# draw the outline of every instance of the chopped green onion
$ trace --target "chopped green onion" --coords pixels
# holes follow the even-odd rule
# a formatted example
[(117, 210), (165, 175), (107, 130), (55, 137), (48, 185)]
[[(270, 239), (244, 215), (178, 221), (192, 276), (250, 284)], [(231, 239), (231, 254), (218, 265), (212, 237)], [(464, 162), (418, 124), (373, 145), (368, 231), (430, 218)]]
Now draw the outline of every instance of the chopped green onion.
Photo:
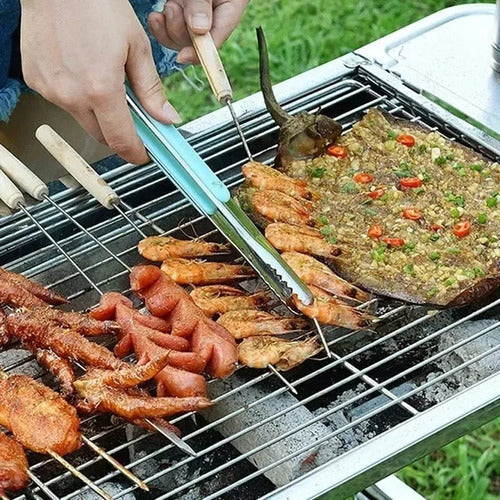
[(411, 264), (405, 265), (403, 269), (406, 274), (413, 275), (415, 274), (414, 268), (414, 264), (410, 263)]
[(407, 254), (411, 253), (414, 249), (415, 247), (415, 243), (411, 242), (410, 242), (403, 245), (403, 251)]
[(364, 208), (363, 211), (365, 214), (373, 217), (373, 216), (377, 215), (377, 212), (375, 210), (368, 208)]
[(429, 239), (430, 241), (435, 242), (439, 240), (440, 239), (440, 235), (436, 234), (434, 234), (429, 237)]
[(428, 290), (426, 294), (428, 298), (430, 298), (434, 296), (438, 291), (438, 287), (434, 286)]
[(430, 174), (428, 172), (424, 171), (422, 173), (422, 178), (423, 182), (428, 182), (431, 178)]
[(376, 261), (377, 262), (385, 262), (387, 258), (386, 253), (386, 247), (385, 245), (381, 245), (375, 249), (371, 252), (372, 259)]
[(346, 193), (357, 193), (358, 191), (358, 189), (355, 182), (348, 182), (341, 186), (340, 191)]
[(438, 156), (440, 157), (435, 158), (434, 162), (436, 163), (434, 164), (440, 165), (444, 164), (446, 162), (446, 158), (442, 156)]
[(487, 207), (492, 208), (496, 207), (497, 205), (497, 200), (496, 196), (490, 196), (486, 201), (486, 203)]
[(454, 155), (450, 154), (449, 154), (445, 156), (445, 159), (450, 161), (454, 160)]
[(324, 239), (329, 243), (332, 244), (336, 244), (338, 241), (337, 237), (333, 236), (328, 236)]
[(398, 136), (397, 132), (393, 130), (389, 130), (387, 133), (388, 140), (389, 139), (396, 139)]
[(483, 212), (477, 215), (477, 221), (481, 224), (485, 224), (487, 221), (487, 214)]
[(486, 274), (481, 268), (475, 267), (473, 270), (475, 274), (476, 277), (485, 277), (486, 275)]
[(450, 286), (457, 282), (457, 279), (454, 277), (450, 277), (443, 283), (447, 286)]
[(474, 279), (476, 276), (476, 274), (474, 270), (465, 270), (464, 273), (465, 276), (469, 278)]
[(447, 250), (448, 253), (454, 254), (456, 255), (460, 253), (460, 249), (458, 248), (452, 247)]
[(420, 144), (418, 147), (418, 149), (419, 153), (423, 154), (424, 153), (427, 151), (427, 146), (424, 144)]
[(457, 208), (453, 208), (450, 213), (451, 217), (455, 219), (458, 219), (460, 216), (460, 212)]
[(483, 166), (479, 164), (471, 164), (470, 167), (471, 170), (479, 172), (482, 172), (483, 168)]
[(320, 229), (320, 233), (324, 236), (327, 236), (331, 234), (332, 228), (330, 226), (326, 225)]
[(381, 201), (387, 201), (389, 197), (387, 193), (383, 194), (379, 199)]
[(323, 177), (326, 172), (326, 168), (322, 167), (318, 167), (314, 168), (309, 168), (307, 172), (311, 177), (315, 178), (319, 178)]
[(323, 225), (329, 224), (328, 223), (329, 221), (327, 217), (323, 215), (318, 217), (318, 222), (319, 222)]
[(429, 254), (429, 258), (434, 261), (438, 260), (442, 257), (441, 256), (440, 252), (436, 251), (434, 251)]
[(413, 192), (418, 195), (424, 192), (426, 190), (422, 187), (420, 187), (415, 189), (414, 188)]

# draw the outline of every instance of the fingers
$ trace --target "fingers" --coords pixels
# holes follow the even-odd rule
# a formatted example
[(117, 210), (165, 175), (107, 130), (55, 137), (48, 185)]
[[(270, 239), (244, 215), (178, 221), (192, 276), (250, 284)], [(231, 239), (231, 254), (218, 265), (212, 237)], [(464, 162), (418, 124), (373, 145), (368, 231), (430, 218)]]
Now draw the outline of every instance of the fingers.
[(105, 144), (105, 139), (95, 115), (91, 110), (86, 109), (79, 112), (73, 114), (74, 117), (86, 132), (95, 138), (99, 142)]
[(126, 65), (126, 73), (133, 91), (147, 112), (157, 120), (167, 124), (178, 123), (182, 121), (180, 116), (170, 103), (166, 99), (161, 81), (156, 70), (149, 42), (147, 38), (142, 42), (138, 42), (130, 46), (129, 56)]
[(95, 116), (99, 124), (104, 139), (110, 148), (127, 161), (134, 164), (142, 164), (148, 162), (148, 157), (145, 148), (137, 134), (135, 128), (132, 118), (127, 106), (125, 96), (125, 89), (118, 92), (114, 92), (107, 95), (94, 110)]
[(215, 44), (218, 48), (224, 43), (234, 30), (242, 18), (245, 8), (247, 4), (247, 0), (232, 0), (234, 1), (218, 2), (213, 12), (213, 20), (211, 32)]
[(187, 27), (194, 33), (201, 35), (207, 33), (210, 29), (212, 25), (212, 0), (184, 0), (184, 16)]

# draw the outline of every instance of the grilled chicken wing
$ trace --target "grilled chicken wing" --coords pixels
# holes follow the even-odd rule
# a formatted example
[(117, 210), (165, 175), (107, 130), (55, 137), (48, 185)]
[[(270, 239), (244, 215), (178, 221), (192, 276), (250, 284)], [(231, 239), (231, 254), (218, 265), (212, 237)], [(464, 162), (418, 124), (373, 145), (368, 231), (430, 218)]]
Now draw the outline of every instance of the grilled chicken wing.
[(20, 443), (26, 448), (39, 453), (47, 453), (51, 450), (63, 455), (73, 452), (81, 446), (81, 435), (79, 429), (79, 421), (75, 409), (62, 399), (60, 395), (29, 377), (22, 375), (12, 375), (0, 381), (0, 424), (9, 429)]
[(4, 433), (0, 432), (0, 495), (5, 495), (4, 490), (14, 491), (24, 489), (28, 483), (28, 476), (27, 474), (28, 464), (23, 447), (15, 440), (6, 436)]
[(2, 309), (0, 307), (0, 347), (2, 347), (9, 344), (11, 340), (11, 336), (7, 328), (6, 321), (6, 315)]

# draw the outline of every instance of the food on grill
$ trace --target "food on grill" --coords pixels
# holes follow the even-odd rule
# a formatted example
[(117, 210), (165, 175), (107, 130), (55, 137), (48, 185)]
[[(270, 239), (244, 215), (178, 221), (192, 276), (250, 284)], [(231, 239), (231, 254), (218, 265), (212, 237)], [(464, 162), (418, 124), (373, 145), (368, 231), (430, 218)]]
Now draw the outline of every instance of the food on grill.
[(237, 339), (261, 335), (283, 335), (299, 331), (307, 327), (308, 323), (305, 319), (297, 317), (285, 317), (254, 309), (248, 309), (244, 310), (231, 310), (221, 315), (216, 321), (223, 326)]
[(0, 267), (0, 281), (5, 281), (16, 284), (34, 296), (40, 299), (45, 303), (55, 305), (67, 303), (67, 299), (55, 293), (19, 274), (8, 271)]
[(23, 307), (32, 309), (37, 308), (46, 308), (48, 304), (15, 282), (0, 278), (0, 303), (3, 304), (18, 308)]
[(9, 344), (11, 340), (11, 337), (6, 326), (5, 319), (6, 319), (6, 315), (4, 311), (0, 308), (0, 347), (2, 347)]
[(322, 289), (312, 285), (308, 285), (314, 297), (313, 303), (309, 305), (305, 305), (299, 300), (295, 298), (294, 303), (298, 310), (308, 317), (313, 318), (322, 323), (352, 329), (362, 329), (370, 326), (374, 322), (375, 318), (361, 311), (330, 295)]
[(272, 90), (269, 72), (269, 63), (266, 43), (262, 29), (257, 27), (257, 34), (259, 49), (260, 73), (260, 83), (266, 105), (272, 117), (280, 125), (278, 153), (276, 164), (281, 167), (285, 167), (295, 160), (313, 157), (322, 152), (330, 144), (336, 141), (342, 132), (340, 124), (330, 118), (320, 114), (311, 114), (304, 111), (292, 116), (285, 111), (277, 102)]
[(119, 328), (117, 324), (111, 321), (99, 321), (87, 314), (70, 311), (65, 311), (49, 308), (38, 310), (36, 314), (41, 321), (45, 320), (57, 323), (62, 326), (78, 332), (86, 336), (98, 336), (112, 334), (116, 332)]
[(112, 369), (121, 367), (123, 362), (119, 360), (105, 347), (88, 340), (77, 331), (59, 326), (56, 322), (44, 320), (37, 310), (12, 313), (6, 317), (7, 327), (11, 335), (27, 345), (37, 349), (45, 349), (50, 350), (61, 357), (77, 360), (89, 365), (101, 368)]
[(211, 317), (231, 311), (257, 308), (266, 304), (271, 300), (269, 293), (264, 291), (260, 291), (250, 294), (240, 289), (226, 285), (208, 285), (194, 288), (190, 293), (193, 300), (198, 307), (204, 311), (207, 316)]
[(0, 432), (0, 495), (5, 496), (5, 490), (12, 491), (21, 490), (27, 486), (29, 479), (27, 474), (28, 464), (23, 447), (15, 440), (6, 436), (3, 432)]
[(196, 306), (188, 292), (176, 284), (164, 273), (154, 266), (135, 266), (130, 276), (131, 287), (139, 296), (145, 300), (147, 307), (152, 314), (166, 319), (170, 322), (172, 334), (190, 338), (191, 349), (205, 360), (207, 373), (217, 378), (223, 378), (228, 376), (235, 370), (237, 359), (237, 353), (236, 344), (229, 332), (206, 316), (203, 311)]
[(299, 365), (307, 359), (321, 351), (322, 349), (314, 338), (303, 340), (285, 340), (280, 338), (269, 336), (257, 336), (244, 339), (238, 346), (239, 361), (245, 365), (254, 368), (265, 368), (271, 365), (275, 366), (278, 370), (285, 371), (289, 370)]
[(265, 190), (261, 191), (257, 190), (251, 197), (251, 206), (261, 215), (270, 220), (278, 222), (284, 222), (295, 225), (302, 226), (313, 226), (314, 220), (311, 216), (313, 205), (311, 201), (303, 200), (275, 190)]
[(228, 252), (229, 248), (227, 244), (223, 244), (208, 242), (200, 239), (188, 240), (181, 240), (168, 236), (152, 236), (141, 240), (138, 245), (138, 250), (141, 256), (152, 261), (160, 262), (169, 258), (193, 258), (219, 254)]
[(80, 423), (75, 409), (70, 405), (57, 393), (29, 377), (22, 375), (13, 375), (0, 380), (0, 424), (10, 430), (16, 439), (26, 448), (39, 453), (47, 453), (51, 451), (64, 455), (79, 449), (81, 445)]
[(283, 252), (282, 257), (290, 266), (304, 283), (308, 285), (313, 285), (340, 298), (362, 302), (369, 300), (370, 295), (339, 277), (327, 266), (316, 259), (308, 255), (296, 252)]
[(202, 285), (240, 280), (255, 276), (255, 271), (249, 266), (245, 265), (233, 264), (176, 258), (172, 258), (164, 261), (161, 266), (161, 270), (171, 278), (175, 282), (181, 284)]
[(170, 416), (177, 413), (188, 411), (198, 411), (211, 405), (210, 401), (203, 397), (189, 397), (185, 398), (173, 397), (153, 397), (134, 390), (135, 386), (151, 379), (164, 368), (168, 357), (168, 353), (161, 358), (151, 361), (141, 366), (124, 366), (116, 370), (106, 370), (90, 368), (86, 375), (73, 383), (79, 394), (90, 406), (100, 410), (110, 412), (132, 421), (139, 419)]
[(299, 197), (305, 200), (317, 199), (319, 195), (312, 190), (307, 184), (307, 182), (301, 179), (295, 179), (286, 175), (275, 169), (254, 161), (251, 161), (242, 167), (242, 171), (247, 181), (254, 187), (260, 191), (273, 190), (286, 194), (294, 198)]
[(265, 229), (265, 236), (275, 248), (283, 252), (296, 252), (303, 253), (330, 259), (334, 259), (341, 254), (342, 251), (337, 243), (331, 241), (327, 241), (319, 230), (313, 228), (302, 226), (296, 226), (291, 224), (276, 222), (267, 225)]
[[(342, 250), (342, 256), (328, 263), (344, 278), (370, 291), (416, 303), (427, 303), (445, 306), (460, 305), (473, 301), (497, 288), (500, 280), (500, 167), (480, 155), (412, 123), (394, 119), (375, 109), (371, 109), (362, 120), (340, 139), (337, 147), (344, 148), (346, 155), (327, 154), (311, 160), (294, 162), (286, 167), (286, 174), (306, 181), (322, 196), (315, 204), (311, 214), (325, 243), (332, 243)], [(266, 227), (266, 235), (279, 250), (290, 250), (291, 244), (283, 238), (276, 238), (275, 224)], [(299, 231), (312, 235), (310, 228), (302, 226)], [(413, 146), (401, 137), (413, 137)], [(315, 255), (326, 256), (321, 251)]]
[(48, 349), (38, 349), (35, 347), (24, 343), (23, 345), (34, 354), (38, 362), (48, 370), (59, 382), (59, 393), (66, 399), (70, 399), (74, 394), (74, 384), (76, 377), (70, 362), (66, 359), (59, 356), (50, 350)]

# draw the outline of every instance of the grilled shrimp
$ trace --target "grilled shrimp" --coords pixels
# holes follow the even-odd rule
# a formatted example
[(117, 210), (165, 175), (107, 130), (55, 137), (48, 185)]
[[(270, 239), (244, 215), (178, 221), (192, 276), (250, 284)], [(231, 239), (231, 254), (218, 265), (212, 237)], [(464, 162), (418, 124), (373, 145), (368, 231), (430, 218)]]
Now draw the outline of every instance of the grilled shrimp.
[(138, 245), (138, 251), (143, 257), (152, 261), (162, 261), (169, 258), (191, 258), (226, 253), (229, 251), (228, 245), (203, 241), (202, 239), (186, 240), (180, 240), (170, 236), (152, 236), (141, 240)]
[(223, 326), (237, 339), (260, 335), (281, 335), (294, 332), (303, 329), (307, 327), (308, 322), (302, 318), (292, 317), (284, 317), (261, 311), (249, 309), (250, 310), (242, 310), (230, 311), (220, 316), (217, 322)]
[(292, 178), (273, 168), (257, 162), (249, 162), (242, 167), (242, 172), (245, 177), (252, 185), (260, 190), (274, 190), (279, 191), (295, 198), (299, 197), (308, 200), (316, 198), (320, 195), (315, 193), (307, 186), (307, 182), (301, 179)]
[(336, 299), (323, 290), (314, 286), (308, 285), (314, 297), (314, 302), (310, 305), (305, 305), (295, 297), (294, 301), (297, 309), (310, 318), (314, 318), (322, 323), (352, 329), (362, 329), (370, 325), (375, 318), (346, 304)]
[(326, 241), (318, 230), (312, 228), (277, 222), (269, 224), (265, 229), (265, 236), (276, 249), (285, 252), (297, 252), (319, 256), (329, 258), (333, 258), (341, 254), (341, 249), (337, 246)]
[(286, 340), (270, 336), (261, 336), (257, 337), (251, 337), (244, 340), (238, 346), (239, 362), (251, 368), (265, 368), (270, 364), (275, 366), (278, 370), (285, 371), (289, 370), (297, 366), (307, 359), (319, 352), (322, 349), (314, 338), (298, 341), (290, 340)]
[(171, 278), (175, 282), (179, 284), (205, 285), (243, 279), (255, 276), (255, 272), (250, 266), (217, 262), (208, 262), (197, 260), (192, 260), (177, 258), (172, 258), (164, 261), (160, 269)]
[(314, 285), (328, 292), (340, 297), (361, 301), (365, 301), (369, 299), (369, 294), (363, 291), (339, 277), (327, 266), (311, 256), (296, 252), (284, 252), (282, 255), (283, 258), (297, 274), (307, 285)]
[(272, 221), (276, 221), (299, 225), (312, 225), (313, 221), (310, 216), (312, 208), (311, 202), (297, 199), (289, 195), (276, 190), (271, 190), (258, 191), (252, 195), (252, 207), (261, 215)]
[(271, 299), (267, 292), (262, 291), (251, 294), (247, 294), (244, 290), (225, 285), (208, 285), (193, 289), (190, 294), (196, 305), (204, 311), (206, 315), (211, 317), (217, 314), (222, 314), (231, 311), (256, 308), (266, 303)]

